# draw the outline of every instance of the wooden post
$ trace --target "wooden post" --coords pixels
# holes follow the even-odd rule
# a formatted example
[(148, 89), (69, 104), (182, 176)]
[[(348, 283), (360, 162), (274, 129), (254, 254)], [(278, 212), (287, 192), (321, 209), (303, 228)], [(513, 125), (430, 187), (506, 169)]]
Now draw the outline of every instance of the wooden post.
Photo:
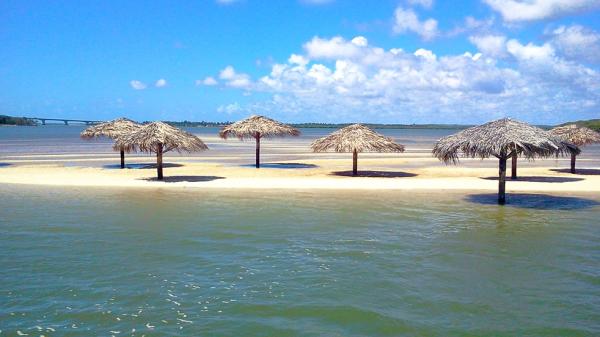
[(358, 154), (356, 148), (353, 152), (353, 176), (356, 176), (358, 174), (357, 169), (357, 164)]
[(576, 167), (575, 169), (576, 160), (576, 156), (575, 154), (571, 154), (571, 173), (574, 174), (576, 173)]
[(157, 148), (157, 153), (156, 151), (157, 157), (157, 176), (158, 180), (163, 180), (163, 145), (161, 144), (159, 144)]
[(505, 196), (506, 174), (506, 166), (507, 160), (506, 156), (501, 156), (499, 159), (499, 181), (498, 200), (498, 204), (500, 205), (504, 205), (506, 200)]
[(257, 133), (255, 137), (256, 139), (256, 159), (255, 164), (256, 168), (260, 168), (260, 133)]
[(511, 179), (515, 180), (516, 178), (517, 180), (517, 153), (515, 152), (512, 157), (512, 162), (511, 175)]
[(120, 150), (121, 165), (121, 169), (124, 169), (125, 167), (125, 154), (123, 149)]

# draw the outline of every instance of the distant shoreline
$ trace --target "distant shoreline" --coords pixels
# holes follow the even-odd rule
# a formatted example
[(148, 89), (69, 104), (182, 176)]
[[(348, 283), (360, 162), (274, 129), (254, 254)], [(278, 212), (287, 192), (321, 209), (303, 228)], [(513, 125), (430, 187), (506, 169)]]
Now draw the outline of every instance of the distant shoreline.
[[(424, 130), (429, 129), (434, 130), (439, 129), (462, 130), (474, 126), (473, 124), (400, 124), (375, 123), (360, 123), (366, 126), (375, 129), (417, 129)], [(201, 121), (197, 122), (191, 121), (163, 121), (166, 123), (176, 127), (192, 127), (196, 128), (209, 127), (221, 127), (234, 123), (230, 121), (216, 122)], [(4, 115), (0, 115), (0, 126), (36, 126), (40, 125), (36, 120), (25, 117), (16, 117)], [(287, 123), (295, 128), (311, 129), (337, 129), (345, 127), (353, 123)], [(600, 119), (592, 119), (590, 120), (582, 120), (563, 123), (556, 126), (561, 126), (569, 124), (575, 124), (588, 127), (595, 130), (600, 131)], [(543, 129), (551, 129), (555, 125), (536, 125)], [(58, 123), (49, 123), (46, 125), (63, 125)], [(150, 121), (145, 121), (142, 123), (147, 123)], [(81, 124), (72, 124), (75, 125), (83, 125)]]

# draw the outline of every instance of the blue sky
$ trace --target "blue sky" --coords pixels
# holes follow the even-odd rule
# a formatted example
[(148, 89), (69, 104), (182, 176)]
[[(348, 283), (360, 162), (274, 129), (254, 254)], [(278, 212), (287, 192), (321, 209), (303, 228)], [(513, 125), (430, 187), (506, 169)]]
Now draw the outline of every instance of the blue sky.
[(483, 0), (463, 1), (417, 0), (386, 1), (316, 0), (262, 1), (255, 0), (135, 1), (23, 1), (3, 0), (0, 5), (0, 114), (106, 120), (124, 115), (137, 120), (234, 120), (258, 113), (291, 122), (474, 123), (507, 116), (537, 123), (556, 123), (574, 119), (600, 118), (600, 0)]

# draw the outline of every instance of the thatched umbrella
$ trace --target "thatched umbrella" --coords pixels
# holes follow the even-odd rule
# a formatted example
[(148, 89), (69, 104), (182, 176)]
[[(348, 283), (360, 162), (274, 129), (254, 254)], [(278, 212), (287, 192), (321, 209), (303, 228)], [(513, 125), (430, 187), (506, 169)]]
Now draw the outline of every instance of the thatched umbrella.
[[(81, 132), (80, 137), (83, 139), (91, 139), (101, 137), (105, 137), (116, 140), (118, 137), (127, 135), (139, 129), (141, 125), (127, 118), (119, 118), (111, 121), (98, 124), (87, 128)], [(121, 160), (121, 168), (125, 168), (125, 161), (124, 150), (117, 148), (120, 152)]]
[(436, 143), (432, 151), (434, 156), (446, 163), (458, 163), (459, 150), (466, 157), (485, 159), (493, 156), (499, 159), (499, 181), (498, 204), (505, 204), (506, 163), (508, 158), (518, 154), (527, 158), (546, 157), (557, 155), (565, 155), (573, 153), (579, 153), (579, 149), (573, 144), (566, 142), (544, 130), (516, 120), (504, 118), (478, 126), (469, 128), (441, 139)]
[[(570, 142), (580, 147), (590, 144), (595, 143), (600, 143), (600, 133), (597, 132), (589, 128), (575, 125), (574, 124), (553, 128), (550, 132), (555, 135), (566, 141)], [(576, 160), (576, 153), (571, 153), (571, 173), (575, 174), (576, 172), (575, 166)]]
[(114, 146), (115, 149), (123, 149), (127, 152), (136, 151), (151, 153), (156, 153), (157, 159), (157, 175), (159, 180), (163, 180), (163, 164), (162, 157), (164, 153), (174, 150), (178, 152), (195, 152), (209, 149), (199, 138), (190, 133), (161, 122), (154, 122), (145, 125), (129, 135), (118, 138)]
[(311, 145), (313, 152), (323, 152), (331, 150), (344, 153), (353, 153), (353, 175), (357, 176), (357, 161), (359, 152), (404, 152), (404, 146), (396, 143), (390, 138), (384, 136), (374, 131), (367, 127), (360, 124), (354, 124), (336, 131), (328, 136), (315, 140)]
[(241, 140), (248, 139), (255, 139), (256, 143), (256, 168), (260, 168), (260, 142), (261, 138), (268, 138), (276, 136), (282, 137), (287, 135), (294, 136), (299, 136), (301, 132), (297, 129), (269, 118), (262, 116), (253, 115), (253, 116), (224, 127), (221, 130), (219, 134), (223, 139), (234, 136)]

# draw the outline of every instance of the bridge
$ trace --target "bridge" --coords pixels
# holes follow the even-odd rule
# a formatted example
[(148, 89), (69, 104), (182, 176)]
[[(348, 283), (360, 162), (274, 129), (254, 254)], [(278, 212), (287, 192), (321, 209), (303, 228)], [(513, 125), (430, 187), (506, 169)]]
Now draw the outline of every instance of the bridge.
[(28, 117), (27, 119), (34, 120), (45, 126), (47, 121), (57, 122), (61, 122), (65, 125), (69, 125), (69, 123), (81, 123), (87, 125), (91, 125), (101, 123), (104, 121), (91, 120), (87, 120), (67, 119), (50, 118), (34, 117)]

